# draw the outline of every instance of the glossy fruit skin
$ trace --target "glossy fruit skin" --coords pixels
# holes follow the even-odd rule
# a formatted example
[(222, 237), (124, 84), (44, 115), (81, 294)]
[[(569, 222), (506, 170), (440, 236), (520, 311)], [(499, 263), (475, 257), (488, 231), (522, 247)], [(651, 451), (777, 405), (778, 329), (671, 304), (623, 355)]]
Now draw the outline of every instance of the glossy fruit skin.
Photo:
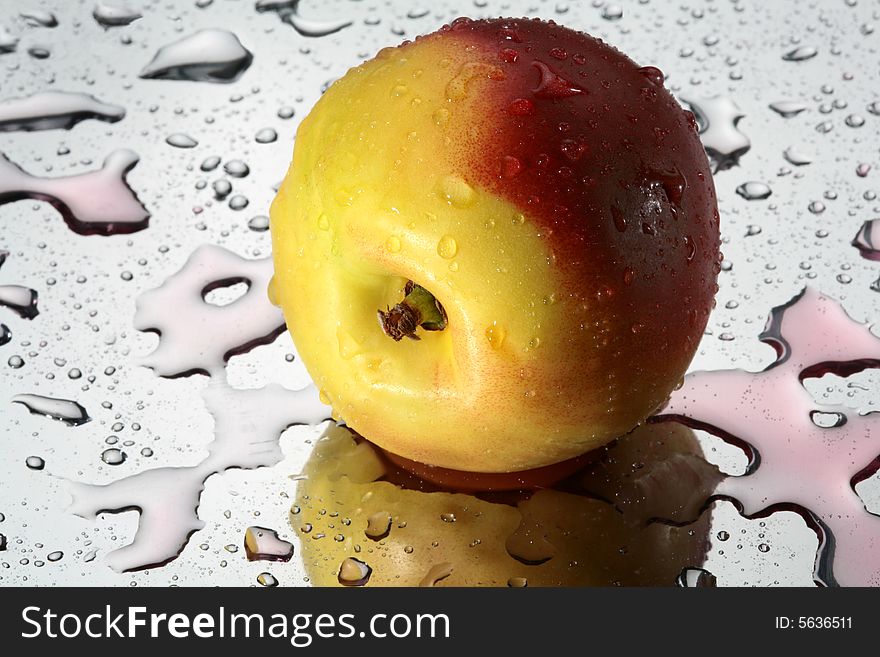
[[(435, 33), (382, 52), (332, 85), (299, 127), (292, 166), (270, 210), (276, 275), (271, 295), (283, 309), (299, 355), (339, 419), (388, 451), (421, 463), (471, 472), (511, 472), (548, 465), (582, 454), (628, 432), (660, 407), (684, 374), (705, 328), (720, 267), (718, 215), (713, 183), (694, 120), (663, 87), (659, 70), (640, 67), (602, 41), (548, 22), (528, 19), (460, 20)], [(450, 321), (445, 331), (419, 333), (421, 340), (394, 342), (380, 331), (375, 312), (399, 302), (408, 279), (430, 290), (444, 307)]]

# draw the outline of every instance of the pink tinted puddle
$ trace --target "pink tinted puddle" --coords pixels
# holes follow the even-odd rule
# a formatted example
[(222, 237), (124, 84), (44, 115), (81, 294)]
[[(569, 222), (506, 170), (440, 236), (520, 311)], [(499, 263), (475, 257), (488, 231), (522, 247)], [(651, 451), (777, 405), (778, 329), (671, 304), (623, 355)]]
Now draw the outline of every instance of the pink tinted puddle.
[(231, 468), (248, 469), (275, 465), (283, 456), (278, 441), (282, 431), (295, 424), (314, 424), (328, 418), (328, 409), (319, 401), (317, 391), (312, 387), (293, 392), (275, 384), (254, 390), (234, 390), (216, 381), (202, 394), (206, 405), (215, 419), (214, 440), (208, 445), (209, 455), (194, 466), (151, 469), (104, 485), (70, 483), (73, 500), (69, 511), (86, 518), (95, 518), (99, 513), (135, 510), (139, 512), (138, 528), (131, 544), (110, 553), (106, 561), (113, 569), (122, 572), (165, 564), (176, 558), (187, 543), (191, 534), (204, 526), (197, 513), (200, 497), (206, 478)]
[(120, 149), (113, 152), (107, 157), (101, 169), (81, 174), (52, 178), (45, 178), (34, 176), (24, 171), (0, 153), (0, 205), (23, 199), (34, 199), (48, 202), (60, 212), (68, 226), (75, 232), (86, 235), (93, 234), (109, 235), (135, 232), (146, 228), (150, 215), (126, 183), (125, 176), (138, 162), (139, 156), (128, 149)]
[[(162, 377), (174, 377), (199, 372), (215, 377), (223, 375), (225, 363), (233, 355), (245, 352), (257, 345), (272, 342), (284, 329), (284, 319), (280, 311), (268, 301), (267, 290), (273, 271), (272, 259), (247, 260), (221, 247), (205, 244), (195, 250), (180, 271), (172, 275), (159, 287), (142, 294), (137, 301), (134, 327), (139, 330), (158, 333), (160, 338), (157, 348), (140, 362)], [(240, 283), (247, 285), (247, 291), (230, 303), (222, 306), (209, 303), (206, 299), (212, 291)]]
[(689, 375), (657, 420), (678, 420), (693, 427), (702, 428), (745, 450), (752, 460), (746, 475), (726, 478), (718, 486), (715, 494), (733, 498), (748, 516), (764, 516), (777, 509), (797, 507), (821, 540), (815, 575), (820, 583), (850, 586), (880, 586), (880, 518), (869, 513), (853, 487), (877, 470), (880, 450), (880, 413), (861, 415), (845, 407), (816, 404), (801, 382), (830, 373), (845, 377), (867, 368), (880, 367), (880, 341), (864, 326), (850, 319), (839, 305), (810, 287), (788, 304), (775, 309), (760, 339), (776, 348), (777, 360), (760, 373), (738, 370), (699, 372)]
[[(292, 391), (274, 383), (260, 389), (236, 390), (225, 384), (225, 361), (230, 355), (274, 339), (283, 328), (283, 318), (267, 299), (267, 287), (272, 271), (271, 260), (246, 260), (220, 247), (205, 245), (195, 251), (180, 271), (169, 277), (161, 287), (146, 292), (138, 299), (135, 326), (140, 329), (160, 332), (159, 346), (142, 362), (161, 376), (172, 377), (201, 372), (213, 377), (201, 397), (215, 421), (213, 441), (208, 445), (208, 455), (194, 466), (151, 469), (106, 485), (71, 483), (73, 502), (69, 510), (78, 515), (94, 519), (100, 512), (139, 511), (138, 529), (131, 544), (108, 554), (107, 561), (117, 571), (130, 571), (163, 564), (175, 559), (187, 543), (190, 535), (204, 525), (196, 513), (206, 478), (231, 468), (250, 469), (274, 465), (283, 458), (278, 439), (285, 429), (296, 424), (315, 424), (329, 417), (329, 408), (322, 403), (314, 386)], [(248, 284), (248, 291), (232, 302), (219, 307), (204, 301), (209, 291), (240, 280)]]

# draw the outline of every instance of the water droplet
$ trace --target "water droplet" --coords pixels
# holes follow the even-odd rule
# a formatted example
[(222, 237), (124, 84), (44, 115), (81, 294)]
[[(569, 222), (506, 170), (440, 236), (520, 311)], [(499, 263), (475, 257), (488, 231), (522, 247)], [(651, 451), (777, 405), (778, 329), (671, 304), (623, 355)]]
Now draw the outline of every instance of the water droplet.
[(372, 571), (371, 567), (361, 560), (349, 557), (343, 560), (339, 568), (338, 579), (339, 583), (345, 586), (363, 586), (367, 584), (371, 575)]
[(218, 82), (233, 82), (249, 67), (253, 57), (233, 33), (220, 29), (204, 29), (160, 48), (151, 61), (140, 73), (141, 78), (157, 78), (161, 79)]
[(433, 564), (424, 577), (420, 581), (418, 585), (420, 587), (434, 587), (438, 583), (453, 573), (453, 565), (449, 562), (441, 562), (443, 563)]
[(82, 376), (82, 371), (78, 368), (70, 368), (67, 373), (68, 378), (74, 380), (80, 379)]
[(14, 356), (10, 356), (7, 362), (8, 366), (14, 369), (18, 369), (24, 366), (25, 362), (21, 357), (17, 355), (12, 355)]
[(271, 128), (263, 128), (257, 132), (255, 136), (255, 140), (257, 143), (264, 144), (271, 143), (276, 141), (278, 136), (276, 131)]
[(751, 181), (739, 185), (736, 189), (736, 193), (746, 200), (762, 200), (767, 198), (773, 193), (769, 186), (761, 182)]
[(538, 84), (533, 90), (534, 95), (539, 98), (558, 99), (585, 93), (585, 91), (559, 75), (545, 63), (538, 61), (531, 63), (540, 72), (540, 78)]
[(465, 98), (473, 80), (479, 79), (502, 80), (505, 78), (504, 71), (498, 66), (485, 62), (467, 62), (461, 68), (457, 74), (449, 82), (446, 87), (446, 97), (450, 100), (455, 101), (459, 101)]
[(517, 158), (513, 156), (503, 156), (501, 160), (501, 175), (505, 178), (514, 178), (522, 171), (523, 167), (522, 162)]
[(58, 21), (55, 15), (48, 11), (40, 9), (32, 9), (22, 12), (18, 15), (30, 26), (35, 27), (54, 28), (58, 26)]
[(270, 228), (270, 218), (265, 215), (257, 215), (249, 219), (247, 225), (250, 230), (257, 232), (264, 232)]
[(820, 214), (825, 211), (826, 207), (825, 204), (820, 201), (813, 201), (809, 203), (808, 208), (809, 211), (814, 214)]
[(0, 285), (0, 307), (4, 307), (14, 312), (24, 319), (32, 319), (39, 315), (38, 304), (38, 293), (33, 289), (17, 285)]
[(858, 249), (862, 257), (871, 260), (880, 261), (880, 244), (876, 243), (880, 237), (880, 219), (873, 219), (864, 222), (851, 243), (854, 246)]
[(468, 207), (474, 203), (476, 194), (471, 186), (461, 178), (454, 175), (450, 175), (443, 179), (441, 186), (441, 192), (446, 201), (457, 207)]
[(613, 21), (620, 20), (623, 16), (623, 10), (620, 6), (612, 4), (606, 4), (602, 9), (600, 16), (606, 20)]
[(810, 412), (810, 418), (814, 425), (821, 428), (836, 428), (844, 426), (847, 422), (847, 417), (845, 414), (838, 412), (826, 412), (814, 410)]
[(22, 404), (32, 414), (40, 415), (61, 421), (70, 426), (78, 426), (86, 423), (91, 420), (84, 407), (74, 401), (47, 397), (34, 394), (19, 394), (12, 397), (12, 402)]
[(217, 156), (210, 156), (203, 161), (200, 166), (200, 169), (205, 172), (210, 172), (217, 168), (221, 162), (221, 158)]
[(663, 73), (659, 68), (652, 66), (645, 66), (638, 69), (638, 72), (648, 80), (657, 86), (663, 86), (665, 78)]
[(285, 106), (280, 108), (277, 112), (277, 116), (282, 119), (288, 119), (292, 118), (295, 114), (295, 109), (289, 106)]
[(813, 58), (818, 54), (818, 50), (814, 47), (810, 46), (800, 46), (785, 53), (782, 57), (782, 60), (798, 62), (807, 60)]
[(508, 579), (507, 586), (511, 588), (523, 588), (528, 586), (528, 582), (527, 578), (523, 577), (512, 577)]
[(533, 114), (534, 110), (534, 104), (530, 99), (519, 98), (512, 101), (508, 107), (508, 111), (515, 116), (527, 116)]
[(856, 169), (856, 174), (860, 177), (866, 177), (871, 169), (871, 165), (864, 163), (860, 163)]
[(866, 120), (861, 116), (856, 114), (849, 114), (845, 120), (845, 124), (850, 127), (857, 128), (863, 126)]
[(0, 54), (7, 53), (15, 51), (19, 40), (9, 32), (4, 26), (0, 25)]
[(99, 25), (105, 28), (125, 26), (141, 18), (142, 14), (135, 10), (123, 5), (108, 5), (100, 2), (93, 11), (93, 17)]
[(249, 205), (249, 199), (243, 195), (238, 194), (231, 197), (228, 203), (230, 209), (235, 211), (239, 211), (245, 208)]
[(56, 562), (61, 560), (64, 556), (62, 551), (53, 551), (47, 555), (46, 559), (50, 562)]
[(185, 149), (192, 148), (198, 145), (198, 141), (186, 134), (182, 133), (173, 133), (166, 138), (166, 143), (177, 148), (183, 148)]
[(443, 522), (448, 523), (452, 523), (456, 522), (456, 515), (452, 512), (445, 512), (440, 514), (440, 518)]
[(127, 458), (126, 453), (117, 448), (110, 448), (102, 452), (101, 459), (106, 464), (114, 466), (124, 463)]
[(439, 241), (437, 245), (437, 252), (443, 259), (452, 259), (457, 254), (458, 248), (456, 240), (452, 237), (448, 235), (444, 235)]
[(392, 521), (392, 515), (386, 511), (382, 511), (372, 514), (367, 521), (367, 526), (365, 530), (365, 535), (369, 538), (375, 541), (383, 539), (390, 533)]
[(682, 99), (692, 110), (698, 122), (701, 140), (715, 172), (728, 169), (738, 164), (741, 157), (752, 148), (750, 139), (738, 129), (739, 122), (745, 116), (731, 99), (725, 96), (719, 96), (711, 98)]
[(783, 153), (784, 158), (790, 163), (796, 166), (802, 166), (810, 164), (813, 160), (812, 156), (804, 153), (794, 147), (787, 147)]
[(393, 235), (388, 237), (385, 243), (385, 247), (388, 252), (393, 253), (398, 253), (401, 249), (401, 243), (400, 239), (396, 236)]
[(56, 91), (45, 91), (21, 98), (13, 98), (0, 102), (0, 131), (27, 131), (61, 129), (69, 129), (81, 121), (88, 119), (96, 119), (109, 122), (119, 121), (126, 115), (123, 107), (104, 103), (87, 94)]
[(726, 531), (722, 530), (717, 533), (717, 538), (721, 541), (727, 541), (730, 537), (729, 533)]
[(49, 58), (51, 55), (51, 51), (48, 46), (33, 45), (27, 49), (27, 53), (33, 58), (41, 60)]
[(299, 12), (299, 0), (257, 0), (256, 7), (257, 12), (275, 12), (281, 21), (291, 26), (300, 34), (307, 37), (316, 38), (330, 35), (351, 25), (352, 21), (346, 17), (334, 20), (315, 20), (302, 17)]
[(272, 574), (267, 572), (262, 572), (257, 577), (257, 581), (261, 586), (269, 588), (276, 587), (280, 584), (278, 581)]
[(285, 562), (289, 561), (295, 551), (292, 543), (279, 538), (276, 531), (265, 527), (252, 526), (247, 528), (244, 539), (244, 545), (248, 561), (268, 561)]
[(495, 320), (491, 325), (487, 327), (485, 332), (487, 340), (493, 349), (498, 349), (503, 345), (506, 335), (506, 331), (503, 326), (499, 325)]
[(45, 465), (45, 461), (41, 457), (35, 456), (30, 456), (26, 458), (25, 463), (29, 469), (39, 471), (44, 469)]
[(241, 160), (230, 160), (224, 164), (224, 170), (226, 174), (234, 178), (244, 178), (251, 172), (247, 164)]
[(784, 118), (791, 118), (806, 110), (807, 106), (802, 103), (791, 101), (779, 101), (770, 104), (768, 107)]
[(716, 578), (712, 573), (705, 569), (694, 567), (690, 567), (682, 570), (677, 579), (677, 585), (680, 587), (690, 588), (715, 587), (717, 583)]

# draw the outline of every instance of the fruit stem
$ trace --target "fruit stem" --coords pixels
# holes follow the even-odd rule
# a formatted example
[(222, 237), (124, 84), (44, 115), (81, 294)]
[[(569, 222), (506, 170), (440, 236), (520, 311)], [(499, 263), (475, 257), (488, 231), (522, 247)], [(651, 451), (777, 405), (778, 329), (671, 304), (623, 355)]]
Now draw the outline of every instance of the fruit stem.
[(399, 303), (385, 311), (378, 310), (378, 319), (384, 333), (396, 341), (400, 341), (404, 336), (415, 340), (421, 339), (414, 333), (419, 326), (426, 330), (437, 331), (445, 329), (447, 325), (447, 316), (442, 306), (430, 292), (412, 281), (408, 281), (404, 290), (405, 298)]

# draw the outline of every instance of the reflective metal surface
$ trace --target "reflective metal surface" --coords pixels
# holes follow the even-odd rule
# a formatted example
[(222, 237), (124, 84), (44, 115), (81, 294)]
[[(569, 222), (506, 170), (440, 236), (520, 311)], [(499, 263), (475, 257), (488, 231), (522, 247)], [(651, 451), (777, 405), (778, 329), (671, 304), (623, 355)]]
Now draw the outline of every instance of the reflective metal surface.
[[(275, 315), (244, 341), (268, 342), (231, 357), (225, 368), (200, 352), (203, 342), (222, 339), (205, 324), (185, 324), (173, 296), (159, 300), (195, 365), (168, 378), (145, 366), (160, 339), (136, 320), (136, 301), (180, 270), (201, 244), (218, 245), (248, 259), (266, 258), (272, 249), (264, 217), (290, 158), (296, 127), (328, 83), (381, 48), (435, 29), (458, 16), (539, 16), (600, 36), (642, 64), (661, 68), (672, 91), (697, 114), (716, 173), (725, 260), (714, 312), (691, 370), (762, 369), (774, 361), (774, 350), (757, 339), (772, 308), (790, 302), (807, 284), (840, 303), (854, 320), (872, 325), (880, 319), (880, 265), (850, 244), (865, 222), (877, 216), (878, 136), (880, 132), (877, 37), (880, 9), (867, 0), (635, 2), (381, 2), (346, 0), (273, 3), (247, 1), (125, 2), (131, 12), (95, 12), (94, 2), (0, 2), (0, 153), (31, 176), (50, 178), (95, 172), (112, 152), (128, 148), (109, 162), (105, 178), (46, 184), (0, 167), (0, 248), (10, 252), (0, 267), (0, 285), (35, 289), (39, 314), (29, 319), (27, 291), (6, 288), (0, 318), (11, 336), (0, 348), (0, 536), (0, 585), (305, 585), (333, 581), (340, 563), (314, 556), (316, 537), (288, 514), (297, 497), (296, 482), (328, 424), (264, 430), (280, 436), (280, 450), (241, 469), (226, 461), (192, 479), (172, 477), (181, 486), (161, 493), (139, 489), (138, 500), (154, 497), (160, 514), (176, 504), (199, 506), (179, 556), (160, 566), (130, 571), (110, 554), (132, 542), (140, 517), (135, 509), (83, 518), (73, 513), (71, 482), (105, 484), (156, 468), (198, 466), (214, 458), (224, 402), (216, 400), (219, 379), (235, 390), (280, 384), (297, 391), (310, 383), (286, 332), (275, 333)], [(742, 517), (729, 501), (717, 501), (703, 516), (709, 551), (702, 566), (726, 586), (813, 584), (818, 538), (801, 515), (786, 510), (753, 520)], [(870, 369), (846, 378), (831, 374), (806, 382), (818, 405), (838, 404), (863, 414), (877, 409), (880, 373)], [(248, 561), (244, 535), (250, 526), (271, 528), (295, 546), (289, 562)], [(23, 393), (77, 402), (92, 419), (79, 425), (34, 414), (12, 398)], [(727, 473), (741, 474), (747, 465), (741, 451), (706, 433), (699, 433), (704, 453)], [(880, 511), (880, 483), (874, 475), (857, 488), (869, 511)], [(98, 100), (38, 98), (28, 106), (7, 105), (7, 101), (52, 91), (86, 94)], [(163, 63), (156, 52), (204, 30), (200, 40), (164, 55), (196, 61)], [(107, 228), (101, 199), (111, 203), (117, 225)], [(234, 289), (216, 290), (213, 305), (229, 301)], [(47, 199), (67, 204), (67, 221)], [(428, 558), (412, 570), (426, 572), (436, 563)], [(149, 214), (149, 226), (142, 228), (141, 205)], [(527, 578), (529, 565), (508, 575)]]

